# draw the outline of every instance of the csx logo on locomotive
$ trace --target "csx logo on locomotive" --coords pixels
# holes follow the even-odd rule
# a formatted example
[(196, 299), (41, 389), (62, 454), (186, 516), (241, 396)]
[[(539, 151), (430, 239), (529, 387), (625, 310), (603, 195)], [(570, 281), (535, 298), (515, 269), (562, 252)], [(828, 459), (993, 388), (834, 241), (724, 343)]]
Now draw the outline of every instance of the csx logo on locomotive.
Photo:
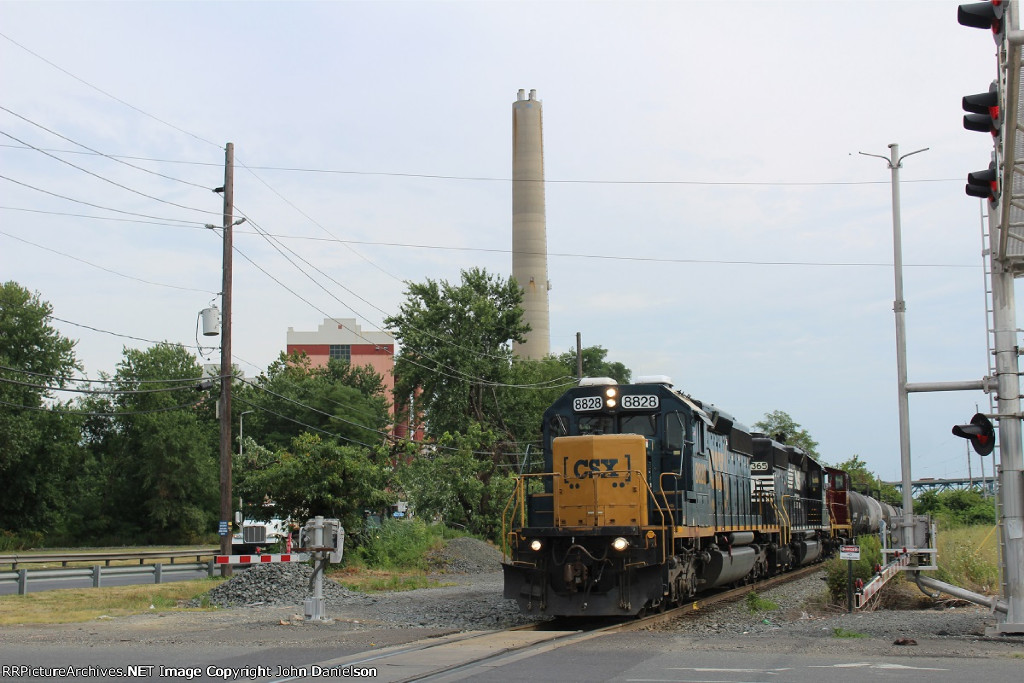
[(596, 477), (600, 477), (607, 478), (620, 476), (620, 472), (614, 470), (619, 461), (618, 457), (607, 459), (581, 459), (576, 461), (572, 468), (572, 472), (575, 478)]

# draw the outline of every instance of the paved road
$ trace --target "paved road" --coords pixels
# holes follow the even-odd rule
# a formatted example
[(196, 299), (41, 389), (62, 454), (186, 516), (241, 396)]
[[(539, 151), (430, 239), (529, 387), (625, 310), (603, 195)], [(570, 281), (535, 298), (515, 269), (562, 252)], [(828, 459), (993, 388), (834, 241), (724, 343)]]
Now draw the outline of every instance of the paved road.
[[(428, 629), (369, 628), (358, 622), (340, 622), (327, 626), (288, 622), (284, 610), (250, 610), (241, 617), (234, 611), (153, 615), (62, 626), (9, 627), (0, 630), (0, 679), (64, 680), (68, 674), (53, 667), (92, 667), (75, 677), (94, 680), (131, 675), (156, 680), (250, 680), (262, 683), (302, 680), (342, 680), (356, 673), (375, 673), (366, 680), (389, 681), (406, 680), (411, 672), (375, 666), (374, 656), (383, 648), (442, 634)], [(718, 683), (890, 681), (949, 683), (974, 680), (996, 683), (1019, 680), (1022, 641), (921, 640), (919, 646), (897, 647), (883, 640), (742, 636), (698, 639), (664, 632), (640, 632), (609, 635), (528, 656), (512, 654), (502, 660), (462, 671), (457, 675), (426, 680), (519, 681), (610, 681), (618, 683)], [(2, 666), (31, 667), (3, 671)], [(115, 673), (103, 671), (102, 667), (115, 667)]]

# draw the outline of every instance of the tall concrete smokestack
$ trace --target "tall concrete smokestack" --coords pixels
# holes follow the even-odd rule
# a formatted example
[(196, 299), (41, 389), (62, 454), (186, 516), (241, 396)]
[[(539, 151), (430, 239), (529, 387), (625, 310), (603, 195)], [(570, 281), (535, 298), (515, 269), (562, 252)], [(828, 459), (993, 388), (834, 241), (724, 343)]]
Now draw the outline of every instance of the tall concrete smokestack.
[(550, 345), (545, 205), (542, 128), (542, 107), (535, 90), (530, 90), (528, 98), (521, 88), (513, 105), (513, 187), (512, 274), (524, 292), (524, 321), (532, 327), (524, 344), (514, 344), (514, 352), (522, 358), (541, 359), (549, 353)]

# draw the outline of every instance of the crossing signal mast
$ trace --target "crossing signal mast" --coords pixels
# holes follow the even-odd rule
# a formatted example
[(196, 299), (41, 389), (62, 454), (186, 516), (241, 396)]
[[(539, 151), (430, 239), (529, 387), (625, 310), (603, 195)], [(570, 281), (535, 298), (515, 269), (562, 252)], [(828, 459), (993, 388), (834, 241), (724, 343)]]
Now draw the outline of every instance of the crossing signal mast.
[(988, 271), (991, 275), (990, 345), (994, 358), (992, 369), (997, 399), (992, 399), (993, 415), (976, 414), (969, 424), (953, 426), (953, 434), (969, 440), (975, 451), (984, 456), (994, 451), (997, 440), (990, 416), (998, 422), (998, 488), (1000, 516), (1002, 599), (994, 609), (1000, 613), (996, 633), (1024, 633), (1024, 479), (1018, 351), (1014, 280), (1024, 274), (1024, 177), (1017, 158), (1017, 130), (1024, 130), (1020, 92), (1021, 70), (1021, 51), (1024, 35), (1019, 29), (1019, 0), (993, 0), (960, 5), (956, 16), (961, 25), (990, 31), (996, 46), (997, 78), (986, 92), (963, 97), (962, 106), (967, 113), (962, 123), (967, 130), (989, 133), (993, 144), (989, 168), (967, 174), (966, 195), (985, 199), (988, 216)]

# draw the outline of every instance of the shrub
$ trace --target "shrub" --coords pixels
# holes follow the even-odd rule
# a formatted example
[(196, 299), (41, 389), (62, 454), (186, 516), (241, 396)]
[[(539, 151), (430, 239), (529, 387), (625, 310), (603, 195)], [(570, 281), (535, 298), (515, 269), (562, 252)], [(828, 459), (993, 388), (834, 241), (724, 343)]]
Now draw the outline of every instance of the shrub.
[(407, 568), (426, 569), (424, 553), (440, 542), (440, 532), (419, 519), (405, 520), (385, 519), (380, 527), (368, 529), (360, 535), (355, 551), (357, 558), (363, 560), (369, 567), (383, 569), (396, 569)]
[[(866, 584), (874, 575), (874, 565), (882, 563), (881, 545), (879, 539), (874, 536), (863, 536), (859, 538), (860, 554), (860, 560), (852, 561), (853, 579), (861, 578)], [(828, 561), (825, 566), (827, 583), (830, 597), (835, 604), (845, 604), (847, 597), (848, 567), (849, 560), (842, 560), (837, 557)]]

